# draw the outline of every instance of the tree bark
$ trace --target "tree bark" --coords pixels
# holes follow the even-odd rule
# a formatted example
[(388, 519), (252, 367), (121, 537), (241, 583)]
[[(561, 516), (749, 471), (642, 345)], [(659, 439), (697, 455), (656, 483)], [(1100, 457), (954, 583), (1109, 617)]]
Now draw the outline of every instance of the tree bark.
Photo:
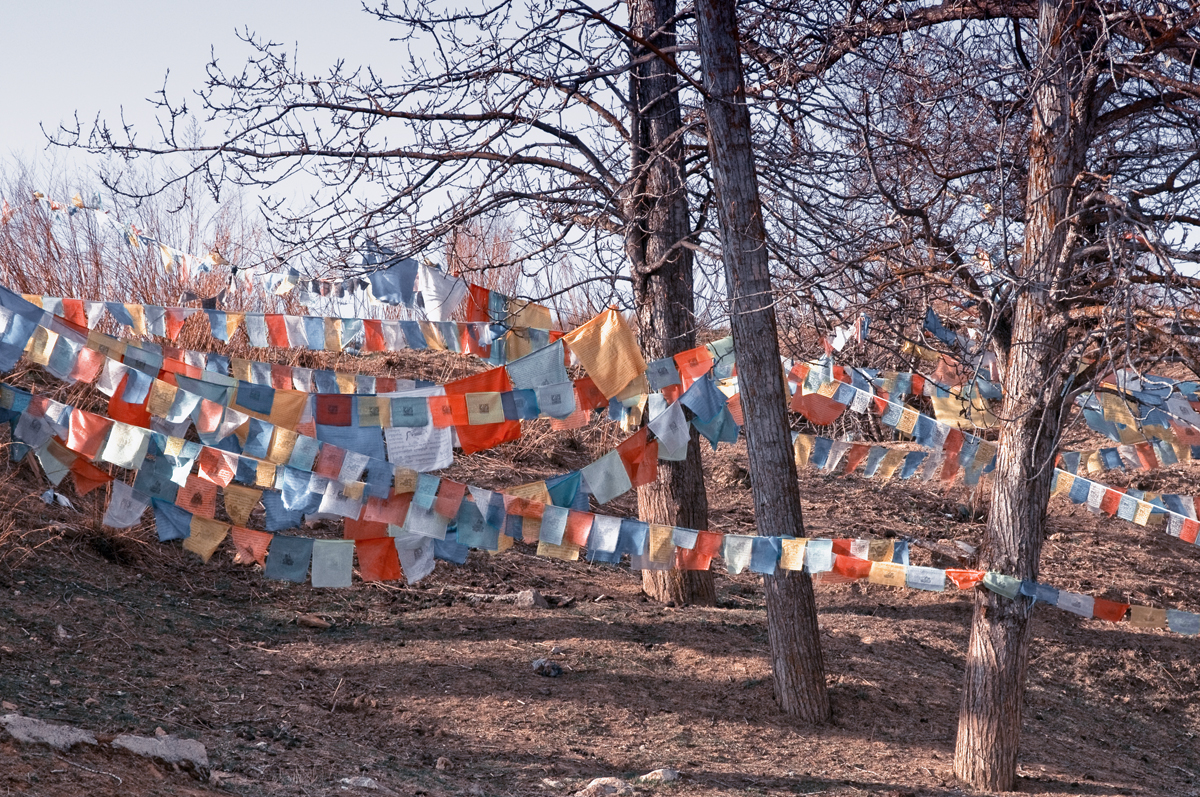
[[(1053, 0), (1040, 0), (1038, 23), (1039, 48), (1026, 199), (1028, 216), (1012, 324), (1012, 338), (1005, 374), (1000, 434), (989, 517), (981, 561), (982, 566), (1024, 580), (1036, 580), (1063, 408), (1063, 361), (1068, 331), (1058, 289), (1071, 276), (1073, 235), (1077, 230), (1075, 185), (1086, 166), (1086, 154), (1094, 124), (1093, 80), (1087, 74), (1077, 10)], [(1014, 789), (1030, 639), (1032, 607), (1026, 598), (1010, 600), (982, 589), (976, 592), (954, 763), (956, 777), (972, 787), (987, 790)]]
[[(711, 164), (721, 227), (723, 257), (730, 300), (730, 319), (735, 343), (756, 520), (759, 532), (804, 537), (799, 489), (787, 413), (787, 395), (782, 376), (765, 232), (751, 142), (750, 116), (746, 100), (733, 0), (697, 0), (698, 33)], [(776, 698), (782, 710), (814, 724), (829, 720), (830, 712), (812, 583), (806, 572), (780, 571), (776, 576), (765, 576), (768, 628)]]
[[(692, 259), (691, 250), (682, 245), (691, 234), (685, 182), (681, 114), (676, 73), (658, 57), (642, 43), (631, 44), (630, 110), (631, 164), (625, 243), (630, 263), (641, 345), (648, 358), (657, 359), (688, 350), (696, 345)], [(686, 460), (659, 463), (659, 480), (638, 490), (639, 515), (643, 521), (699, 529), (707, 528), (708, 508), (697, 433), (694, 429)], [(654, 599), (679, 605), (715, 605), (715, 591), (711, 571), (672, 571), (643, 571), (643, 590)], [(675, 0), (628, 0), (633, 33), (660, 50), (675, 47)]]

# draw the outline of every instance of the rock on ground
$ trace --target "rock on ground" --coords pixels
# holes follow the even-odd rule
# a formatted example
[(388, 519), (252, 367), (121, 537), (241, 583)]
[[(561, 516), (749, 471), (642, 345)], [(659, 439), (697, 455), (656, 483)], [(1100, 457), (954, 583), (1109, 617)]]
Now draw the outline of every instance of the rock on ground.
[(157, 759), (172, 764), (191, 764), (198, 768), (208, 769), (207, 751), (203, 744), (195, 740), (181, 738), (170, 735), (151, 737), (144, 737), (125, 734), (113, 738), (112, 747), (121, 748), (140, 756)]
[(651, 771), (637, 779), (644, 782), (674, 782), (680, 780), (680, 773), (676, 770), (668, 768), (662, 768)]
[(537, 590), (531, 589), (519, 592), (514, 600), (514, 606), (521, 608), (549, 608), (549, 604), (546, 600)]
[(45, 744), (60, 750), (66, 750), (77, 744), (97, 745), (98, 741), (92, 733), (70, 726), (46, 722), (17, 714), (6, 714), (0, 718), (0, 724), (4, 725), (9, 734), (18, 741), (28, 743)]
[(631, 795), (635, 792), (632, 787), (622, 779), (613, 777), (594, 778), (584, 789), (576, 793), (575, 797), (608, 797), (612, 795)]

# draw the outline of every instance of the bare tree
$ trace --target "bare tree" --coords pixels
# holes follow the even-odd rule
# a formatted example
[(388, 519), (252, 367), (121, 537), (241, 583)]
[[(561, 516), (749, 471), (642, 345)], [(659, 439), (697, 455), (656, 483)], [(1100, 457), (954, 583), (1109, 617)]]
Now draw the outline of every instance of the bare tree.
[[(904, 7), (885, 16), (848, 16), (818, 37), (804, 38), (802, 26), (756, 25), (758, 150), (764, 163), (770, 236), (783, 281), (831, 323), (863, 310), (876, 321), (876, 341), (895, 352), (903, 341), (921, 341), (971, 365), (988, 349), (997, 357), (1004, 394), (988, 521), (979, 566), (1024, 580), (1036, 580), (1056, 451), (1075, 398), (1098, 389), (1115, 368), (1153, 368), (1172, 349), (1190, 349), (1186, 334), (1200, 286), (1181, 266), (1198, 258), (1188, 230), (1199, 222), (1200, 86), (1193, 73), (1200, 44), (1198, 20), (1189, 4), (999, 2)], [(981, 789), (1008, 789), (1014, 786), (1033, 606), (980, 589), (976, 594), (955, 762), (957, 777)], [(956, 329), (981, 332), (978, 342), (964, 347), (921, 339), (920, 318), (935, 305), (953, 314)], [(812, 64), (842, 52), (822, 70), (819, 89), (808, 84)]]
[[(804, 537), (799, 488), (788, 423), (786, 393), (780, 374), (780, 355), (764, 222), (751, 143), (750, 113), (746, 103), (734, 0), (697, 0), (697, 19), (712, 173), (720, 221), (722, 251), (730, 300), (730, 319), (738, 354), (739, 386), (745, 413), (745, 428), (756, 523), (786, 536)], [(816, 724), (829, 720), (830, 712), (812, 583), (805, 572), (785, 571), (765, 578), (768, 626), (776, 699), (784, 711)]]

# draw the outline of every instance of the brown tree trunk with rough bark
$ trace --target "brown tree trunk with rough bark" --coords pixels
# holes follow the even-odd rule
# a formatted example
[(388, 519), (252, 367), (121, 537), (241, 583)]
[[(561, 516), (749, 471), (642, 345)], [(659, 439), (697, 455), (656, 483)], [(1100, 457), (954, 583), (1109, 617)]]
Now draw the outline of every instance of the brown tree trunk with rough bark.
[[(697, 17), (711, 165), (721, 226), (723, 258), (730, 300), (730, 319), (735, 343), (756, 520), (760, 534), (804, 536), (799, 489), (787, 413), (787, 396), (782, 376), (765, 232), (751, 142), (750, 117), (746, 101), (733, 0), (697, 0)], [(779, 571), (777, 575), (765, 577), (768, 629), (776, 698), (783, 711), (814, 723), (826, 722), (831, 715), (817, 621), (815, 599), (810, 578), (803, 572)]]
[[(631, 44), (631, 58), (635, 60), (630, 79), (631, 187), (626, 215), (625, 243), (631, 267), (641, 346), (649, 359), (660, 359), (696, 346), (691, 250), (682, 245), (691, 233), (684, 176), (684, 154), (677, 74), (643, 44)], [(639, 516), (647, 522), (698, 529), (707, 528), (708, 508), (697, 433), (694, 429), (686, 460), (659, 463), (659, 480), (638, 489)], [(643, 571), (643, 590), (654, 599), (677, 605), (715, 605), (715, 590), (711, 571)], [(675, 0), (628, 0), (632, 32), (660, 50), (675, 47)]]
[[(980, 566), (1024, 580), (1036, 580), (1063, 408), (1063, 357), (1066, 345), (1066, 325), (1058, 287), (1071, 275), (1077, 180), (1086, 167), (1086, 152), (1094, 124), (1093, 79), (1088, 79), (1076, 10), (1052, 0), (1040, 0), (1038, 23), (1039, 53), (1026, 195), (1028, 216), (1012, 324), (1012, 335), (1005, 377), (1001, 427), (990, 510)], [(1010, 600), (980, 588), (976, 593), (954, 763), (956, 777), (973, 787), (988, 790), (1014, 789), (1033, 611), (1027, 598)]]

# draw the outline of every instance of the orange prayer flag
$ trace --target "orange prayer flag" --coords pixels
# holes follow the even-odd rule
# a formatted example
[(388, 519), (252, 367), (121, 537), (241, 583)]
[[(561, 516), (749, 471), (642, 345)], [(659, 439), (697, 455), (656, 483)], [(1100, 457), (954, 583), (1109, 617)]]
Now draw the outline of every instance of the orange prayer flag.
[(677, 354), (673, 358), (685, 389), (693, 382), (712, 369), (712, 357), (706, 346), (700, 346)]
[(727, 408), (737, 424), (744, 427), (744, 413), (739, 392), (730, 397), (727, 401)]
[(792, 395), (791, 408), (792, 410), (801, 414), (813, 424), (822, 426), (831, 424), (839, 418), (846, 409), (846, 405), (816, 393), (803, 394), (801, 390)]
[(1130, 603), (1122, 603), (1099, 598), (1094, 598), (1093, 615), (1096, 619), (1101, 619), (1113, 622), (1120, 622), (1124, 617), (1130, 607)]
[(871, 446), (864, 444), (855, 444), (849, 449), (845, 455), (845, 465), (843, 469), (843, 473), (848, 474), (852, 473), (857, 467), (868, 455)]
[(361, 576), (364, 581), (392, 581), (401, 579), (401, 570), (394, 539), (390, 537), (368, 539), (358, 539), (355, 544)]
[(575, 381), (575, 387), (577, 407), (587, 410), (601, 409), (608, 407), (608, 400), (597, 387), (593, 379), (589, 376)]
[(231, 532), (231, 537), (236, 550), (234, 563), (247, 564), (254, 562), (264, 566), (268, 549), (273, 536), (272, 534), (232, 525)]
[[(213, 483), (222, 486), (228, 485), (233, 479), (236, 469), (237, 456), (223, 451), (205, 446), (201, 451), (199, 458), (199, 476)], [(228, 459), (233, 458), (233, 465)]]
[(71, 415), (70, 429), (68, 434), (67, 447), (71, 450), (91, 460), (95, 459), (98, 455), (114, 422), (101, 416), (74, 408)]
[(708, 570), (711, 563), (712, 555), (694, 548), (690, 550), (676, 547), (675, 552), (675, 568), (681, 570)]
[(846, 555), (836, 555), (832, 571), (849, 579), (859, 579), (868, 577), (873, 563), (868, 560)]
[(1149, 470), (1157, 469), (1159, 467), (1157, 458), (1151, 444), (1145, 442), (1136, 444), (1134, 448), (1140, 462), (1143, 468)]
[(350, 518), (346, 518), (344, 524), (344, 539), (360, 540), (382, 538), (393, 539), (388, 535), (388, 523)]
[(433, 511), (443, 517), (453, 519), (457, 517), (459, 509), (467, 489), (466, 485), (447, 479), (441, 479), (433, 507)]
[(412, 492), (390, 495), (386, 498), (380, 498), (376, 496), (370, 496), (361, 516), (364, 521), (379, 522), (399, 526), (403, 525), (413, 496)]
[(64, 298), (62, 301), (62, 316), (72, 323), (86, 328), (87, 324), (87, 317), (83, 300), (76, 298)]
[(711, 558), (717, 555), (720, 551), (723, 543), (724, 535), (719, 533), (708, 531), (699, 531), (696, 542), (692, 550), (701, 552)]
[(339, 447), (331, 445), (322, 445), (312, 467), (312, 472), (324, 477), (334, 479), (338, 478), (344, 460), (345, 450)]
[(290, 343), (286, 327), (286, 323), (283, 315), (279, 314), (266, 314), (265, 318), (268, 334), (268, 342), (272, 347), (283, 348), (290, 348)]
[(178, 489), (175, 504), (194, 515), (198, 515), (204, 518), (213, 518), (216, 510), (216, 485), (194, 474), (189, 474), (185, 485)]
[(176, 340), (183, 326), (187, 319), (187, 314), (184, 308), (174, 308), (170, 307), (166, 309), (165, 318), (165, 326), (166, 336), (172, 341)]
[(102, 353), (89, 348), (84, 348), (79, 351), (76, 362), (69, 375), (72, 379), (88, 383), (93, 383), (99, 375), (107, 359)]
[(76, 458), (69, 468), (74, 478), (77, 495), (84, 496), (94, 489), (112, 481), (114, 477), (82, 458)]
[(146, 401), (139, 403), (131, 403), (123, 401), (120, 397), (124, 394), (130, 376), (127, 372), (122, 378), (116, 390), (110, 398), (108, 416), (113, 419), (127, 424), (149, 429), (151, 416), (146, 407)]
[(985, 573), (981, 571), (965, 569), (946, 569), (946, 576), (951, 579), (958, 589), (970, 589), (981, 583), (984, 577)]
[(1182, 529), (1180, 535), (1181, 540), (1188, 543), (1195, 543), (1197, 538), (1197, 532), (1200, 531), (1200, 523), (1194, 520), (1188, 518), (1184, 519)]
[(382, 330), (382, 321), (377, 319), (364, 319), (363, 324), (365, 340), (363, 350), (367, 352), (382, 352), (386, 350), (386, 344)]
[(1110, 516), (1115, 515), (1119, 509), (1121, 497), (1125, 490), (1121, 488), (1108, 487), (1105, 491), (1100, 503), (1100, 510)]
[(846, 556), (851, 556), (853, 540), (846, 538), (832, 539), (832, 551), (836, 554)]
[(499, 367), (445, 384), (445, 391), (452, 402), (462, 402), (461, 416), (456, 414), (454, 421), (460, 444), (465, 455), (489, 449), (506, 442), (518, 439), (521, 434), (520, 420), (507, 420), (497, 423), (470, 425), (466, 407), (466, 395), (470, 393), (504, 393), (512, 390), (512, 384), (505, 368)]
[[(430, 396), (427, 400), (433, 425), (438, 428), (447, 428), (455, 425), (454, 411), (451, 405), (449, 396)], [(465, 396), (458, 397), (463, 403), (463, 414), (465, 417)], [(464, 426), (467, 425), (464, 419)]]
[(563, 540), (579, 546), (586, 546), (595, 515), (589, 512), (571, 510), (568, 515), (567, 525), (564, 534)]
[(648, 445), (648, 427), (642, 427), (639, 431), (629, 437), (618, 446), (617, 450), (634, 488), (654, 482), (657, 478), (657, 457), (658, 449), (657, 442)]
[(293, 374), (291, 366), (278, 364), (271, 364), (271, 386), (276, 390), (292, 390), (294, 385)]

